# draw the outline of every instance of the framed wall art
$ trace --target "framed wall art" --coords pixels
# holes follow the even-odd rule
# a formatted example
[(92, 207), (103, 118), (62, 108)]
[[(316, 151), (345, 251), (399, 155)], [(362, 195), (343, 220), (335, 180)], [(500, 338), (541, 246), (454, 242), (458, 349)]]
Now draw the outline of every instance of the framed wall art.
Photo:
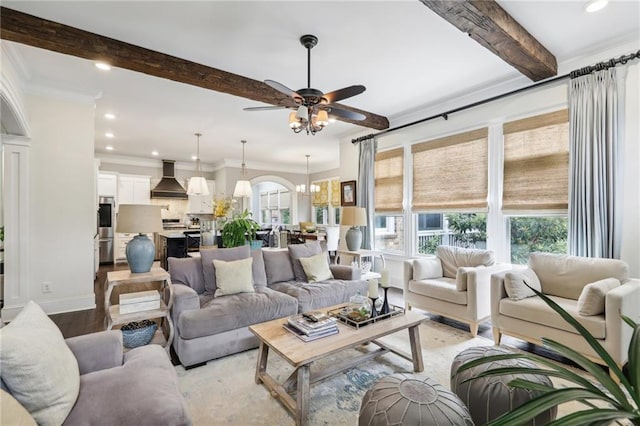
[(356, 180), (341, 182), (341, 206), (356, 206)]

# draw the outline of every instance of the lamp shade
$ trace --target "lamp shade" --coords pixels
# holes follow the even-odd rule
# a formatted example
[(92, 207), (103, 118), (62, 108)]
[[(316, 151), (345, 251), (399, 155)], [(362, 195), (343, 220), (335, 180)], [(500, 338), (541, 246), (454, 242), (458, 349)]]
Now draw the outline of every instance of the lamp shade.
[(190, 195), (209, 195), (209, 191), (207, 183), (205, 178), (200, 176), (195, 176), (190, 178), (188, 185), (187, 194)]
[(247, 180), (237, 180), (233, 195), (235, 197), (252, 197), (252, 192), (251, 183)]
[(146, 233), (159, 232), (163, 230), (161, 212), (161, 207), (154, 205), (130, 204), (120, 204), (117, 219), (116, 232), (123, 233)]
[(343, 207), (341, 215), (341, 225), (346, 226), (367, 226), (366, 209), (361, 207)]

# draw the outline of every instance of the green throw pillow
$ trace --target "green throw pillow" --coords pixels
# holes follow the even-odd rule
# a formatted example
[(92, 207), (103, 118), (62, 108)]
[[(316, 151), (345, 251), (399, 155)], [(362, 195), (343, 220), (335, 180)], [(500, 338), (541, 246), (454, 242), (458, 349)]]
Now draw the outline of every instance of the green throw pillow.
[(326, 253), (321, 253), (310, 257), (300, 258), (299, 260), (307, 277), (309, 283), (322, 281), (334, 278), (329, 267)]
[(224, 261), (215, 259), (212, 261), (215, 270), (216, 286), (215, 297), (230, 295), (241, 293), (246, 293), (255, 292), (252, 280), (252, 264), (253, 258), (249, 258), (233, 261)]

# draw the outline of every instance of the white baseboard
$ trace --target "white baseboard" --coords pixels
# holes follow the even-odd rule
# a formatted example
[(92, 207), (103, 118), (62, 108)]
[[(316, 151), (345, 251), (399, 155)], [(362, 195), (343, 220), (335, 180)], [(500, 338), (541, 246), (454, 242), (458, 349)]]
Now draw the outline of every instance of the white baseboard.
[[(35, 300), (48, 315), (90, 309), (95, 309), (95, 295), (93, 293), (85, 295), (70, 298), (51, 300)], [(9, 322), (21, 311), (24, 306), (4, 306), (1, 312), (0, 316), (3, 324)]]

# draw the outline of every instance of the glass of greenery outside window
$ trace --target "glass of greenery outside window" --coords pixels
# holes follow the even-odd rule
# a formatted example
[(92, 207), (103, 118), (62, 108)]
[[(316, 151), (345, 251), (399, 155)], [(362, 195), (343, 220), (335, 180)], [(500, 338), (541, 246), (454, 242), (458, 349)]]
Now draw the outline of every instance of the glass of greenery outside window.
[(377, 215), (375, 217), (375, 249), (379, 251), (404, 252), (404, 221), (402, 215)]
[(486, 213), (421, 213), (417, 215), (417, 252), (421, 254), (434, 254), (437, 246), (442, 245), (453, 246), (467, 248), (477, 248), (482, 249), (486, 248)]
[(518, 353), (488, 356), (463, 364), (458, 372), (486, 363), (508, 359), (525, 358), (533, 361), (547, 368), (534, 369), (523, 367), (507, 367), (488, 370), (468, 380), (473, 380), (484, 377), (511, 374), (529, 375), (534, 374), (563, 379), (573, 383), (557, 389), (553, 387), (531, 382), (523, 378), (518, 378), (508, 382), (509, 386), (527, 389), (537, 392), (537, 396), (522, 405), (487, 424), (491, 426), (509, 426), (525, 424), (539, 414), (554, 406), (573, 401), (577, 401), (585, 405), (585, 410), (576, 411), (554, 421), (553, 425), (610, 425), (616, 420), (626, 419), (627, 423), (617, 423), (624, 424), (640, 425), (640, 325), (624, 315), (623, 319), (633, 331), (628, 351), (627, 376), (594, 337), (583, 326), (551, 299), (536, 290), (532, 289), (544, 302), (552, 308), (584, 338), (609, 369), (609, 375), (599, 365), (565, 345), (551, 339), (543, 338), (542, 341), (545, 346), (574, 362), (593, 376), (595, 383), (564, 366), (540, 356), (528, 353)]
[(564, 254), (567, 253), (568, 221), (566, 216), (514, 216), (509, 218), (510, 241), (511, 253), (511, 263), (516, 264), (527, 264), (529, 253), (534, 252), (544, 252)]

